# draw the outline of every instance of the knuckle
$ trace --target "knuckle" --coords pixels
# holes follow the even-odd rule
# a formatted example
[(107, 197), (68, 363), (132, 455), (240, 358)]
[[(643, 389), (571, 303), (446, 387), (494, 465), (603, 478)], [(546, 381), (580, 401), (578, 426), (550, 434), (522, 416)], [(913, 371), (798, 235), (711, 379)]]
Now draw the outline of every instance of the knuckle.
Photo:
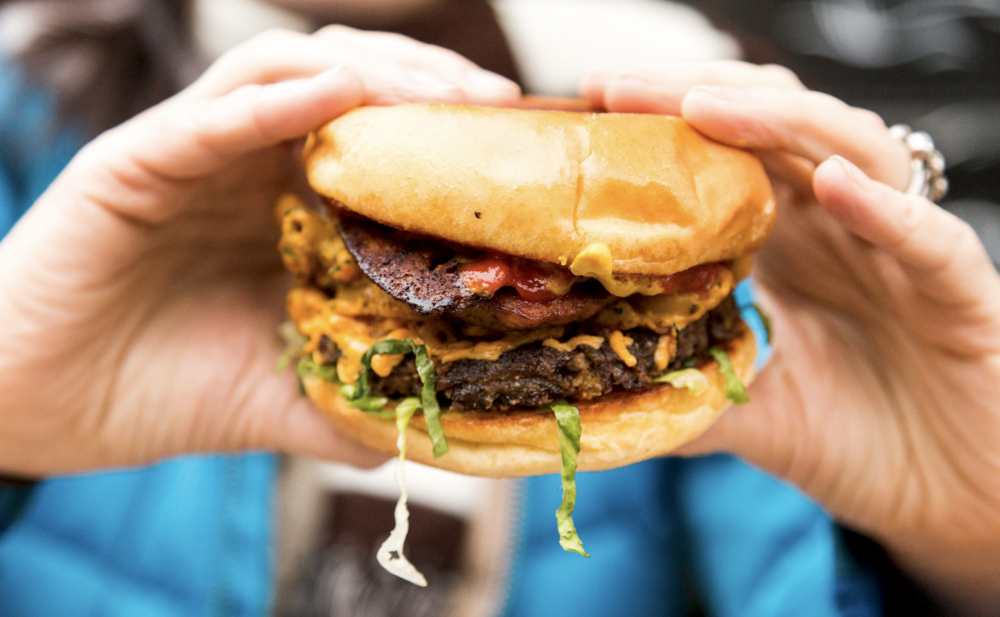
[(248, 84), (242, 86), (232, 93), (234, 109), (245, 116), (247, 121), (259, 135), (265, 139), (272, 139), (274, 135), (262, 104), (262, 98), (268, 87), (256, 84)]
[(914, 237), (926, 219), (927, 209), (927, 203), (921, 198), (913, 195), (901, 194), (902, 200), (898, 218), (898, 226), (901, 242), (907, 242)]
[(470, 67), (478, 66), (475, 63), (464, 56), (453, 50), (443, 47), (437, 45), (418, 43), (427, 54), (434, 54), (438, 55), (442, 58), (461, 66)]
[(316, 32), (316, 35), (334, 42), (343, 42), (357, 35), (358, 31), (345, 25), (337, 24), (332, 24), (323, 27)]
[(794, 113), (800, 130), (816, 129), (821, 126), (846, 126), (853, 125), (855, 109), (840, 99), (829, 94), (815, 91), (808, 91), (790, 95), (789, 102), (798, 101), (802, 104), (796, 104)]
[(885, 131), (887, 127), (882, 117), (874, 111), (862, 108), (853, 108), (858, 123), (866, 128), (881, 131)]
[(776, 64), (765, 64), (760, 67), (764, 75), (767, 76), (770, 82), (797, 87), (803, 87), (802, 83), (793, 71), (784, 66)]
[(282, 28), (271, 28), (255, 36), (244, 44), (248, 48), (268, 48), (285, 45), (291, 42), (300, 40), (306, 36), (294, 31)]

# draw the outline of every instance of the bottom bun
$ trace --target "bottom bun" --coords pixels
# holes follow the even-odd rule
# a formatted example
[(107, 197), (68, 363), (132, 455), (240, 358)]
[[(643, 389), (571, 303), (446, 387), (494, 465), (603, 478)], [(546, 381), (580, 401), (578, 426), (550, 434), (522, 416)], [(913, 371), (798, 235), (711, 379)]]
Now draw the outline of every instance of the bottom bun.
[[(636, 392), (617, 392), (594, 400), (575, 403), (581, 417), (582, 431), (578, 471), (597, 471), (619, 467), (666, 454), (700, 436), (732, 404), (725, 396), (725, 381), (716, 362), (709, 360), (699, 367), (709, 380), (709, 389), (695, 396), (686, 388), (658, 385)], [(548, 408), (514, 409), (502, 412), (461, 412), (442, 410), (441, 421), (451, 451), (435, 461), (423, 417), (415, 414), (407, 431), (407, 459), (460, 473), (499, 478), (561, 473), (561, 461), (557, 427), (553, 413)], [(339, 430), (376, 450), (395, 455), (398, 433), (394, 420), (379, 418), (347, 406), (336, 385), (316, 378), (304, 382), (307, 392)], [(743, 333), (726, 347), (736, 373), (746, 385), (753, 379), (756, 345), (752, 333), (745, 326)]]

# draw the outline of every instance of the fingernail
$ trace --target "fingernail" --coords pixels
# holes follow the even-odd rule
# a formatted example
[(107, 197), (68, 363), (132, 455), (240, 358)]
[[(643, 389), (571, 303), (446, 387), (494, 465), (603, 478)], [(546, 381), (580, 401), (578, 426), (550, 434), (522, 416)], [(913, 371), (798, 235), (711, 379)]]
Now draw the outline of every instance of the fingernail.
[(745, 102), (749, 100), (751, 95), (749, 90), (745, 88), (717, 85), (706, 86), (696, 86), (690, 91), (693, 93), (705, 93), (722, 100), (730, 102)]
[(840, 155), (833, 155), (829, 159), (839, 164), (850, 181), (861, 187), (866, 187), (866, 185), (869, 180), (862, 170), (852, 163)]

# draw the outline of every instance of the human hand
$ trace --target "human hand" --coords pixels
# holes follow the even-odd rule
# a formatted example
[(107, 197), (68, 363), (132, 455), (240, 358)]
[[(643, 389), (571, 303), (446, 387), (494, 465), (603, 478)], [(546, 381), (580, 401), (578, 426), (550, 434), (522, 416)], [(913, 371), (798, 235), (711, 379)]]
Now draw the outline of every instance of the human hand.
[(758, 152), (771, 176), (780, 207), (775, 233), (754, 262), (761, 304), (774, 323), (774, 356), (749, 389), (751, 402), (728, 412), (708, 433), (682, 451), (685, 455), (728, 450), (799, 486), (841, 521), (878, 539), (907, 571), (930, 587), (951, 610), (995, 615), (1000, 608), (1000, 426), (1000, 279), (971, 227), (926, 200), (899, 192), (909, 182), (909, 151), (889, 135), (881, 118), (806, 89), (785, 69), (734, 63), (714, 63), (632, 73), (595, 73), (583, 84), (585, 98), (610, 110), (681, 114), (706, 136)]
[(335, 432), (307, 400), (298, 396), (294, 375), (272, 373), (280, 351), (275, 326), (285, 319), (283, 301), (288, 282), (276, 249), (278, 234), (270, 209), (277, 196), (302, 180), (291, 142), (355, 106), (420, 100), (503, 104), (520, 95), (515, 84), (481, 70), (453, 53), (394, 35), (363, 33), (334, 26), (311, 36), (280, 32), (267, 33), (226, 54), (187, 90), (103, 135), (84, 147), (0, 246), (0, 471), (32, 476), (147, 463), (186, 452), (276, 449), (366, 465), (383, 459)]

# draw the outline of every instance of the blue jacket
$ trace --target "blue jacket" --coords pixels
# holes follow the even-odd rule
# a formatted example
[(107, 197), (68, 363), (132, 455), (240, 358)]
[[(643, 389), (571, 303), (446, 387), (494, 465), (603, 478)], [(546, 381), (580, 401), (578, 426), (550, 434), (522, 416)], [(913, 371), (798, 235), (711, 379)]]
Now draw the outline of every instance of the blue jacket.
[[(558, 476), (524, 480), (524, 511), (504, 614), (522, 616), (578, 615), (683, 615), (695, 605), (717, 616), (843, 615), (864, 616), (882, 613), (877, 582), (842, 553), (836, 528), (820, 509), (789, 487), (732, 458), (717, 456), (691, 460), (662, 459), (597, 474), (580, 474), (576, 522), (591, 559), (560, 551), (553, 516), (559, 501)], [(31, 491), (0, 488), (0, 616), (262, 616), (269, 611), (275, 459), (270, 455), (187, 457), (142, 469), (45, 480)], [(0, 238), (69, 161), (82, 139), (70, 129), (51, 135), (52, 99), (24, 86), (13, 69), (0, 61)]]

